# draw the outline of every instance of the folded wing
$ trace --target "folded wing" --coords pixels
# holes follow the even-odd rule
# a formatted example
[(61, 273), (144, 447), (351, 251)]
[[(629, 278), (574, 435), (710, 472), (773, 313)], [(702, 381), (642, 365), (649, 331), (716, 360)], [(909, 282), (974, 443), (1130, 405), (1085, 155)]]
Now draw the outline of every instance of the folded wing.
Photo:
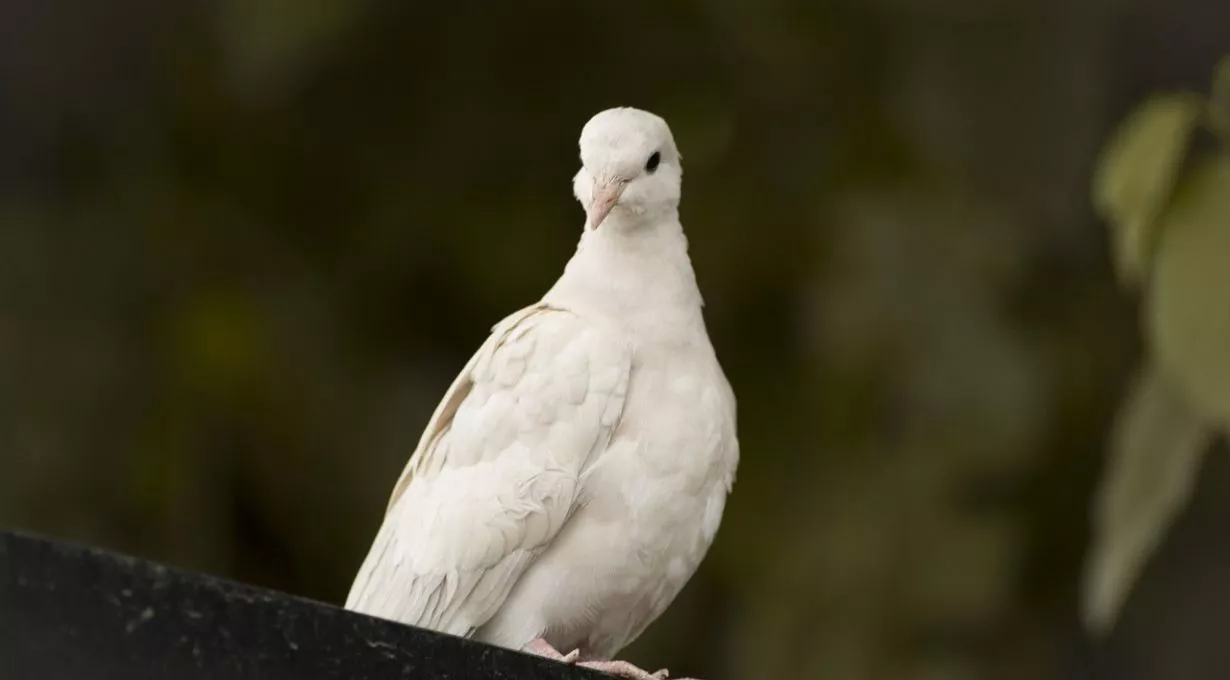
[(526, 568), (556, 535), (573, 510), (579, 474), (608, 443), (621, 416), (630, 372), (630, 349), (568, 311), (538, 304), (503, 320), (457, 378), (438, 407), (393, 492), (384, 522), (348, 596), (346, 608), (456, 635), (468, 635), (494, 615)]

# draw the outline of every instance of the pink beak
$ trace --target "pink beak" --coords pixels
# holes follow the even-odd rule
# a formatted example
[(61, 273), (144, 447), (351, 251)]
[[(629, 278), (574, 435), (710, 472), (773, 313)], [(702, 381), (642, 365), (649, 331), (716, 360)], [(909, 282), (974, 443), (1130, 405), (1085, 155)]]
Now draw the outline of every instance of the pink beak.
[(587, 212), (587, 225), (590, 230), (597, 229), (617, 203), (625, 187), (625, 183), (618, 180), (595, 181), (594, 191)]

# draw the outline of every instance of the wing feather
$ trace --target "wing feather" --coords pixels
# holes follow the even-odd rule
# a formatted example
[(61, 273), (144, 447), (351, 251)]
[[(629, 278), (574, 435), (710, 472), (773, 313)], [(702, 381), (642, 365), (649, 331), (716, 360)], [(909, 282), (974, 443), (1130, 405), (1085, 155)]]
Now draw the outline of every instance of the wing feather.
[(493, 616), (523, 572), (556, 535), (573, 510), (579, 477), (596, 453), (608, 444), (623, 409), (631, 367), (629, 349), (569, 311), (541, 304), (520, 311), (503, 320), (458, 376), (437, 408), (392, 493), (385, 519), (347, 599), (346, 608), (454, 634), (467, 636)]

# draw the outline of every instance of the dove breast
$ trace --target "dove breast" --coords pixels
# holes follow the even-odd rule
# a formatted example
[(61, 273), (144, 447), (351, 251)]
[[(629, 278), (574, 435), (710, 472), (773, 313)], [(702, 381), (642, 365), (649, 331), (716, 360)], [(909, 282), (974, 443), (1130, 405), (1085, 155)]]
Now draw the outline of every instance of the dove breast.
[(699, 567), (719, 527), (739, 452), (734, 430), (734, 397), (704, 337), (687, 346), (638, 345), (634, 354), (632, 375), (622, 416), (612, 441), (582, 473), (574, 515), (521, 579), (492, 620), (475, 632), (475, 638), (514, 649), (541, 635), (558, 650), (580, 649), (582, 658), (608, 659), (639, 636), (668, 606)]

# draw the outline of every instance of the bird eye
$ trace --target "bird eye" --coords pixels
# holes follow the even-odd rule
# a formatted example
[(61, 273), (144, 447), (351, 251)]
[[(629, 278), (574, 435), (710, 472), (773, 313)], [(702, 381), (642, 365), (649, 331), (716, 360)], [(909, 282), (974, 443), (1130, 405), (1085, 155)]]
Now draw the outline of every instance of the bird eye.
[(645, 166), (645, 171), (651, 174), (658, 168), (660, 162), (660, 152), (655, 151), (649, 158)]

